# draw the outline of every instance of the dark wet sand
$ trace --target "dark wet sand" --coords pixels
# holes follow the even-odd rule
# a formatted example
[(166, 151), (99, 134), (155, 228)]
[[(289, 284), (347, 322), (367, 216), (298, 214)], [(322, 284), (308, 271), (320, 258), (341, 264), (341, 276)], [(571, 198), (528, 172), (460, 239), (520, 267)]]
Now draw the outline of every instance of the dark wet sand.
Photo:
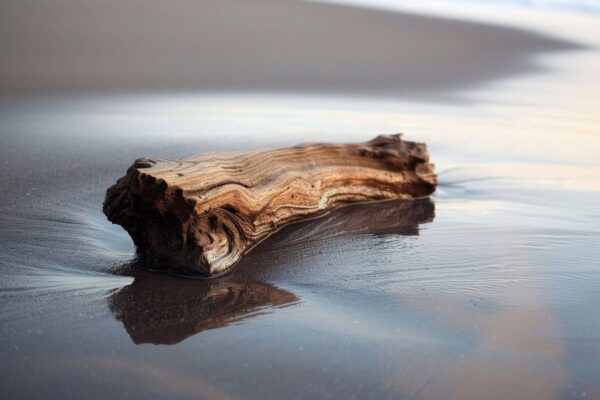
[(475, 23), (341, 6), (284, 0), (229, 0), (207, 1), (184, 0), (173, 2), (129, 0), (125, 1), (99, 1), (55, 0), (50, 3), (32, 0), (2, 1), (0, 20), (0, 91), (18, 92), (96, 90), (139, 91), (164, 90), (254, 92), (302, 92), (315, 93), (443, 98), (453, 89), (463, 89), (517, 73), (533, 72), (540, 68), (532, 60), (537, 53), (578, 48), (575, 44), (524, 31)]
[[(194, 152), (291, 144), (297, 136), (268, 137), (254, 118), (238, 117), (239, 128), (254, 135), (166, 134), (174, 126), (181, 130), (181, 117), (204, 132), (211, 115), (195, 121), (196, 108), (175, 115), (149, 113), (141, 100), (107, 96), (99, 100), (72, 99), (42, 100), (2, 106), (2, 194), (0, 198), (0, 389), (5, 398), (234, 398), (410, 398), (443, 399), (520, 398), (580, 398), (582, 393), (598, 393), (599, 366), (598, 267), (600, 236), (597, 211), (600, 201), (598, 189), (537, 186), (532, 178), (509, 179), (478, 165), (450, 168), (440, 161), (441, 185), (432, 201), (384, 203), (342, 209), (325, 217), (286, 228), (252, 251), (229, 276), (217, 281), (189, 281), (136, 269), (136, 259), (130, 239), (119, 227), (109, 224), (100, 211), (104, 192), (137, 156), (181, 157)], [(434, 147), (458, 150), (450, 135), (431, 142)], [(317, 135), (320, 140), (366, 139), (351, 135), (343, 139), (330, 133)], [(448, 151), (436, 151), (436, 161), (448, 157)], [(570, 176), (582, 179), (574, 169)]]

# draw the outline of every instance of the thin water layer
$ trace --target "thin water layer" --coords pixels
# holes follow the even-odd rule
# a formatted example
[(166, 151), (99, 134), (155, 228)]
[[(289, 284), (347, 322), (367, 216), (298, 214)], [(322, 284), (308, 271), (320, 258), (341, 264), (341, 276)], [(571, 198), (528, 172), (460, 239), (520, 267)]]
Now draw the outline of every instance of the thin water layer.
[[(131, 241), (120, 228), (109, 224), (99, 211), (104, 191), (137, 155), (183, 156), (193, 148), (201, 151), (292, 143), (297, 137), (240, 136), (215, 142), (210, 136), (184, 134), (166, 139), (147, 131), (149, 139), (141, 143), (133, 137), (101, 141), (95, 131), (109, 125), (116, 130), (141, 132), (147, 117), (142, 111), (126, 115), (106, 110), (102, 116), (90, 114), (64, 109), (46, 116), (39, 110), (5, 119), (10, 127), (32, 136), (14, 136), (8, 151), (21, 156), (5, 159), (9, 190), (2, 198), (2, 359), (3, 391), (13, 397), (76, 393), (99, 399), (119, 393), (137, 398), (190, 397), (199, 393), (208, 398), (278, 398), (294, 393), (302, 397), (371, 397), (478, 398), (493, 393), (511, 397), (575, 397), (598, 390), (600, 327), (597, 319), (600, 243), (598, 168), (584, 159), (581, 165), (561, 161), (562, 154), (531, 154), (535, 157), (555, 157), (550, 162), (521, 160), (479, 163), (457, 163), (452, 140), (428, 137), (442, 182), (432, 201), (396, 202), (346, 208), (320, 219), (286, 228), (248, 255), (232, 274), (216, 282), (192, 282), (138, 270)], [(482, 132), (502, 144), (490, 129)]]

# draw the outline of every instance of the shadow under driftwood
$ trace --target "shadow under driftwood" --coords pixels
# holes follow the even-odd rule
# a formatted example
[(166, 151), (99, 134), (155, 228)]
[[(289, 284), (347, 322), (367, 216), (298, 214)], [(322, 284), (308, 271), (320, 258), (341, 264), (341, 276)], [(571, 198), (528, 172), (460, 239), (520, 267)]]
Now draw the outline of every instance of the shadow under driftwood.
[(294, 304), (301, 300), (294, 294), (276, 287), (268, 281), (280, 271), (295, 267), (294, 260), (302, 259), (305, 246), (326, 249), (331, 240), (366, 235), (419, 235), (419, 225), (434, 220), (434, 205), (428, 198), (411, 201), (392, 201), (352, 205), (340, 208), (323, 217), (287, 226), (263, 242), (240, 262), (232, 273), (221, 279), (206, 281), (188, 280), (143, 270), (143, 259), (123, 267), (121, 273), (133, 275), (135, 279), (133, 283), (113, 294), (109, 299), (109, 306), (115, 318), (122, 322), (133, 343), (174, 344), (203, 331), (224, 327), (232, 323), (267, 312), (271, 309)]

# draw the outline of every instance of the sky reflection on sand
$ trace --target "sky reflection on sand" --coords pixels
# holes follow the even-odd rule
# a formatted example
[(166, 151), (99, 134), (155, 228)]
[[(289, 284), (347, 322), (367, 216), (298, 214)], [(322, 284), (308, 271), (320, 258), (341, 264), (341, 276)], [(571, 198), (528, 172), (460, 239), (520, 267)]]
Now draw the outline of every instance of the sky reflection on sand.
[(440, 398), (477, 399), (501, 396), (507, 398), (530, 398), (557, 399), (562, 397), (563, 391), (570, 378), (568, 369), (561, 365), (561, 360), (565, 355), (564, 334), (561, 330), (557, 317), (542, 299), (536, 286), (529, 283), (530, 279), (527, 268), (509, 269), (497, 269), (499, 275), (503, 274), (514, 283), (507, 286), (504, 293), (469, 300), (470, 307), (465, 307), (466, 299), (444, 296), (434, 296), (428, 300), (420, 301), (418, 306), (428, 313), (432, 313), (451, 324), (463, 334), (474, 338), (474, 346), (464, 353), (449, 355), (429, 377), (418, 377), (406, 374), (402, 369), (389, 377), (389, 383), (411, 396), (428, 399)]

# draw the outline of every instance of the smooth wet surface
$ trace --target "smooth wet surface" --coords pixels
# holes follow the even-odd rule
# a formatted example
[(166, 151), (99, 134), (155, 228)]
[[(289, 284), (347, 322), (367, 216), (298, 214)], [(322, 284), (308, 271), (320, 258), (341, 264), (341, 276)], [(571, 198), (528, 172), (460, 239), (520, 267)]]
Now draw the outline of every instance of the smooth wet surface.
[[(600, 398), (600, 162), (600, 120), (598, 114), (598, 51), (592, 48), (543, 59), (547, 72), (495, 83), (460, 95), (469, 101), (456, 104), (266, 95), (65, 96), (3, 99), (0, 108), (2, 191), (0, 195), (0, 392), (3, 398), (215, 398), (323, 398), (526, 399)], [(140, 270), (131, 240), (122, 229), (107, 222), (100, 210), (105, 190), (140, 156), (175, 158), (199, 152), (286, 145), (304, 141), (358, 141), (403, 130), (407, 139), (427, 142), (442, 183), (433, 198), (410, 202), (388, 202), (347, 207), (317, 219), (286, 227), (249, 254), (232, 274), (216, 281), (192, 281)]]
[[(255, 146), (258, 139), (224, 140), (216, 143), (211, 137), (151, 138), (139, 147), (135, 137), (100, 139), (95, 131), (125, 131), (147, 119), (139, 116), (87, 114), (77, 110), (61, 112), (59, 119), (69, 123), (52, 125), (55, 111), (41, 120), (27, 113), (4, 119), (3, 132), (17, 132), (3, 149), (5, 180), (2, 202), (2, 313), (2, 391), (12, 397), (134, 397), (281, 398), (293, 393), (300, 397), (370, 397), (479, 398), (501, 393), (509, 397), (578, 397), (583, 393), (598, 393), (600, 342), (600, 322), (597, 317), (600, 252), (598, 166), (536, 164), (437, 165), (442, 183), (432, 202), (390, 203), (345, 208), (326, 217), (286, 228), (251, 253), (231, 275), (214, 282), (191, 281), (135, 270), (135, 254), (128, 237), (121, 229), (106, 222), (100, 210), (104, 189), (123, 172), (130, 160), (142, 154), (180, 156), (196, 149)], [(430, 141), (434, 149), (452, 143)]]

